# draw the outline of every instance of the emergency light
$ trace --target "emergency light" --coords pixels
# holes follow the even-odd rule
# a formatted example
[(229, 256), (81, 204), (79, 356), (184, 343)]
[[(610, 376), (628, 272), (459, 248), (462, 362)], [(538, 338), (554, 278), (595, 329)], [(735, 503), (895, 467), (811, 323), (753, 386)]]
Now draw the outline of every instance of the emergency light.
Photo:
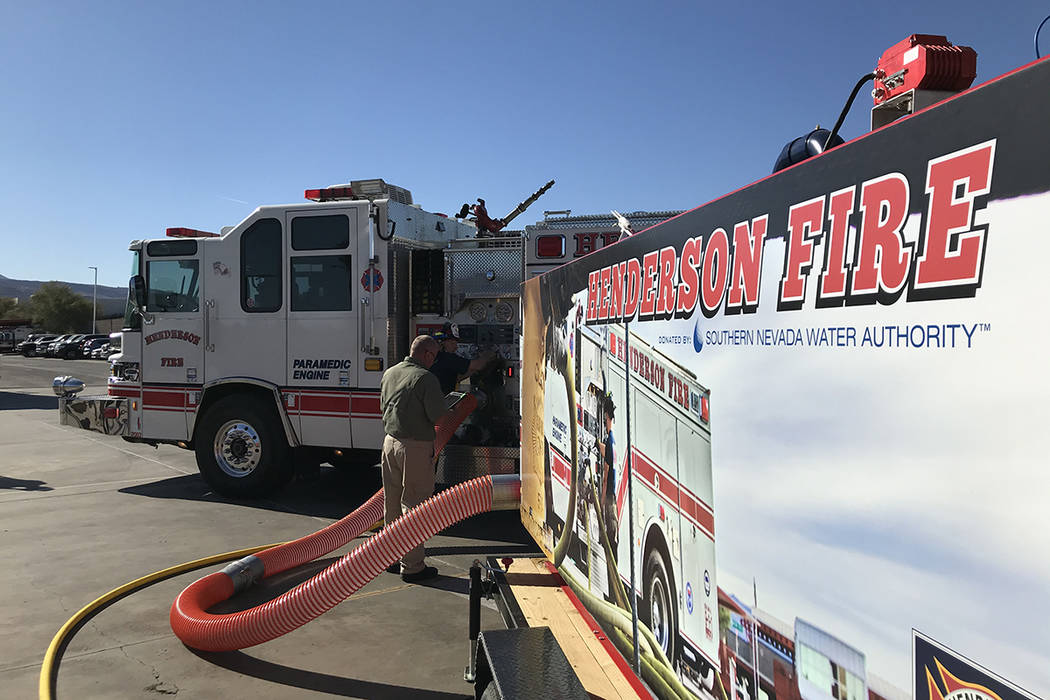
[(540, 258), (560, 258), (564, 256), (565, 252), (565, 240), (563, 235), (542, 235), (537, 237), (536, 242), (536, 255)]
[(383, 198), (409, 205), (413, 204), (411, 192), (405, 188), (387, 183), (383, 179), (354, 180), (347, 184), (336, 185), (325, 188), (304, 190), (304, 197), (309, 200), (319, 202), (354, 200), (370, 200)]
[(185, 238), (206, 238), (217, 237), (220, 235), (215, 233), (187, 228), (181, 227), (166, 228), (166, 237)]
[(311, 189), (305, 190), (304, 195), (306, 199), (318, 202), (349, 200), (355, 199), (353, 189), (349, 186), (338, 186), (320, 189)]

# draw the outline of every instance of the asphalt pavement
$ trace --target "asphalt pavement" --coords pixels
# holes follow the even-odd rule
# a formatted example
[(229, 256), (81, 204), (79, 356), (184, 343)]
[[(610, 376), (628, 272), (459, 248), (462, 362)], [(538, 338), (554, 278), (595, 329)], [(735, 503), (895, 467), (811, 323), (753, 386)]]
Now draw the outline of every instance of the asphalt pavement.
[[(43, 655), (56, 632), (78, 609), (122, 584), (167, 567), (219, 553), (302, 537), (339, 519), (373, 494), (381, 485), (377, 467), (348, 474), (325, 466), (315, 481), (296, 481), (280, 493), (258, 501), (229, 500), (212, 492), (198, 474), (192, 452), (169, 446), (154, 448), (58, 424), (57, 401), (50, 388), (53, 377), (69, 373), (87, 383), (85, 393), (103, 393), (108, 364), (90, 360), (73, 361), (5, 355), (0, 358), (0, 535), (7, 563), (0, 572), (0, 696), (7, 698), (35, 697)], [(398, 576), (384, 573), (323, 616), (275, 640), (237, 652), (205, 653), (186, 648), (169, 629), (168, 614), (173, 599), (186, 585), (223, 565), (184, 574), (119, 599), (82, 625), (67, 645), (59, 667), (56, 698), (307, 698), (330, 697), (441, 700), (470, 697), (473, 689), (461, 679), (467, 660), (467, 572), (472, 560), (489, 555), (521, 555), (538, 551), (513, 511), (480, 515), (450, 528), (427, 542), (428, 561), (439, 568), (440, 577), (423, 585), (404, 584)], [(364, 540), (360, 539), (316, 562), (268, 579), (222, 606), (220, 612), (249, 608), (296, 586)], [(482, 629), (503, 627), (495, 607), (486, 601), (482, 611)]]

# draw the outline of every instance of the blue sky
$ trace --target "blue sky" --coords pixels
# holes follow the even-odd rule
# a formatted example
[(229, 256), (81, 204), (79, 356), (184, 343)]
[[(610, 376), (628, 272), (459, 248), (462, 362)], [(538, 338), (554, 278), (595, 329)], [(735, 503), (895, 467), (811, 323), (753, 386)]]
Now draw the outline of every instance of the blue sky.
[[(303, 189), (374, 176), (409, 188), (424, 208), (451, 213), (480, 195), (499, 216), (550, 178), (557, 185), (516, 222), (521, 225), (541, 219), (543, 209), (571, 209), (577, 213), (692, 207), (767, 175), (783, 144), (818, 124), (832, 125), (856, 79), (871, 69), (883, 50), (912, 33), (938, 33), (978, 51), (978, 83), (1033, 60), (1032, 32), (1049, 8), (1037, 2), (888, 2), (876, 8), (836, 3), (397, 3), (19, 3), (3, 0), (0, 27), (0, 163), (0, 274), (11, 277), (91, 282), (90, 265), (98, 265), (100, 284), (126, 284), (129, 239), (161, 236), (170, 225), (215, 230), (238, 222), (258, 205), (301, 201)], [(842, 130), (847, 139), (866, 132), (870, 99), (863, 90)]]

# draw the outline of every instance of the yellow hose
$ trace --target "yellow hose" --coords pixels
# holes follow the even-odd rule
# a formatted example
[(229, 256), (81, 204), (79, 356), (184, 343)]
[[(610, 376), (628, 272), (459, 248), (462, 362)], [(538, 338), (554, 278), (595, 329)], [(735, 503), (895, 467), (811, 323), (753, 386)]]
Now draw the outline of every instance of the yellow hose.
[(69, 635), (78, 625), (91, 617), (98, 611), (123, 596), (157, 582), (190, 571), (226, 561), (241, 558), (284, 543), (276, 543), (219, 554), (170, 567), (139, 578), (112, 590), (83, 607), (63, 625), (52, 640), (44, 657), (39, 680), (39, 700), (52, 700), (57, 683), (57, 665)]
[[(38, 693), (39, 700), (54, 700), (54, 690), (57, 685), (57, 664), (61, 657), (61, 651), (66, 643), (66, 639), (77, 626), (91, 617), (96, 612), (123, 596), (134, 592), (149, 585), (193, 570), (255, 554), (261, 551), (288, 543), (283, 542), (248, 548), (211, 556), (170, 567), (139, 578), (110, 591), (82, 608), (61, 627), (52, 640), (44, 657), (39, 680)], [(384, 523), (381, 519), (369, 531), (376, 532)]]

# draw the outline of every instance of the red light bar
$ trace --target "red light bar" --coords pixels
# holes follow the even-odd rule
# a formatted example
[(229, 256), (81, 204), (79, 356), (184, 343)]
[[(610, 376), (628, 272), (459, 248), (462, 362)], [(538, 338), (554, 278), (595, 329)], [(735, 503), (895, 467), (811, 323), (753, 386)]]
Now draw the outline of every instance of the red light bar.
[(563, 257), (565, 253), (565, 241), (563, 235), (542, 235), (537, 237), (536, 242), (536, 251), (537, 257), (542, 258)]
[(350, 186), (339, 186), (320, 189), (309, 189), (304, 191), (304, 197), (309, 200), (319, 202), (347, 200), (355, 199), (355, 194)]
[(220, 235), (215, 233), (187, 228), (181, 227), (166, 228), (166, 237), (185, 238), (197, 238), (202, 237), (204, 238), (217, 237)]

